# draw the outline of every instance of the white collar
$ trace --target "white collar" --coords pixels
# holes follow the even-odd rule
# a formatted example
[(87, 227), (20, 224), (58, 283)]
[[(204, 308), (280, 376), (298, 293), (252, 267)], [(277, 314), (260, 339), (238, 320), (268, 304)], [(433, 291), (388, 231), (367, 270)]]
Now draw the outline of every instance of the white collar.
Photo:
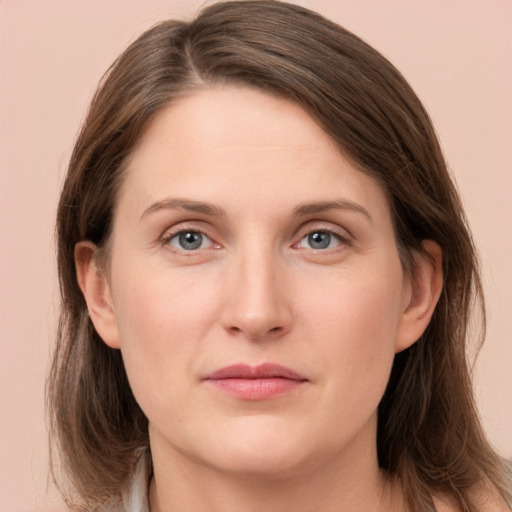
[(145, 449), (135, 467), (129, 487), (122, 493), (122, 500), (124, 512), (149, 512), (148, 495), (148, 477), (146, 465), (146, 451)]

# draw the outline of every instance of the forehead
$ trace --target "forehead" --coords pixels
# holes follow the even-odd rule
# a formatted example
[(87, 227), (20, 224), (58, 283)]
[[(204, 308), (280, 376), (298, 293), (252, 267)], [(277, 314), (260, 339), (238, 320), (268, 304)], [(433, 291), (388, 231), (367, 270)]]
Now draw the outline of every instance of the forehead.
[(250, 150), (255, 144), (274, 151), (285, 150), (293, 145), (295, 149), (309, 152), (326, 148), (337, 154), (336, 144), (301, 106), (291, 100), (247, 86), (225, 85), (216, 85), (199, 89), (179, 98), (159, 112), (149, 125), (141, 138), (132, 161), (138, 157), (145, 148), (166, 145), (174, 151), (181, 149), (172, 143), (179, 139), (181, 148), (186, 149), (182, 144), (201, 146), (212, 151), (221, 151), (227, 149), (234, 153), (241, 149)]
[(125, 180), (121, 190), (120, 200), (128, 195), (138, 211), (143, 211), (149, 203), (167, 195), (183, 195), (195, 200), (206, 200), (244, 207), (249, 205), (244, 201), (245, 195), (258, 196), (263, 203), (274, 206), (287, 204), (291, 209), (302, 201), (338, 199), (340, 195), (348, 194), (353, 199), (370, 205), (387, 207), (382, 191), (373, 179), (356, 169), (341, 153), (333, 140), (304, 109), (294, 102), (247, 87), (217, 86), (199, 90), (162, 109), (151, 122), (129, 161)]

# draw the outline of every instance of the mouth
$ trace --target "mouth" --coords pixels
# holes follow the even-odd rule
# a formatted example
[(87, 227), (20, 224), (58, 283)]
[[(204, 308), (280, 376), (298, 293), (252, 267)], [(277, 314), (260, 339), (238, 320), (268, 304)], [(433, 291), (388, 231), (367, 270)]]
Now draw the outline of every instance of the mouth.
[(241, 364), (228, 366), (215, 371), (207, 376), (204, 380), (218, 390), (234, 397), (245, 400), (264, 400), (293, 392), (297, 390), (309, 381), (308, 379), (296, 372), (284, 366), (270, 363), (266, 363), (256, 366)]

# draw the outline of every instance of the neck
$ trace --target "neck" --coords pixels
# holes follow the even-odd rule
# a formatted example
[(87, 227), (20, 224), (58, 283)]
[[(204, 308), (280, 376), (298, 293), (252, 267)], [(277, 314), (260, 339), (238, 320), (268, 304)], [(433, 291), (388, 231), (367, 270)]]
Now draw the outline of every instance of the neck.
[(170, 449), (163, 450), (153, 438), (152, 446), (154, 473), (149, 492), (150, 512), (176, 512), (186, 510), (208, 510), (212, 512), (254, 512), (264, 510), (271, 512), (309, 512), (317, 510), (324, 512), (382, 512), (386, 511), (401, 512), (406, 510), (398, 487), (378, 469), (375, 443), (368, 444), (368, 439), (354, 440), (355, 446), (348, 447), (345, 453), (335, 453), (314, 466), (306, 462), (293, 472), (268, 476), (235, 474), (202, 464)]
[(391, 511), (396, 512), (404, 510), (399, 504), (400, 498), (385, 477), (381, 476), (375, 485), (369, 487), (367, 492), (363, 492), (362, 486), (356, 490), (345, 482), (339, 482), (335, 491), (324, 486), (314, 478), (307, 480), (293, 480), (269, 482), (239, 481), (218, 479), (209, 479), (209, 485), (194, 485), (195, 492), (180, 492), (179, 495), (174, 494), (176, 487), (166, 488), (153, 479), (150, 488), (150, 512), (174, 512), (186, 510), (208, 510), (212, 512), (238, 512), (242, 510), (249, 512), (259, 512), (263, 509), (269, 512), (309, 512), (317, 510), (324, 512), (376, 512)]

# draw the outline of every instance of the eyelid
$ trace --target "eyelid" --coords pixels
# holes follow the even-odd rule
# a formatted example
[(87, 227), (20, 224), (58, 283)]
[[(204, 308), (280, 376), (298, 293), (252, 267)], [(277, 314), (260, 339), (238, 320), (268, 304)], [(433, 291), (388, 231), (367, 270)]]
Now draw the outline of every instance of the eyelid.
[[(344, 244), (344, 240), (339, 236), (335, 233), (324, 230), (314, 230), (302, 237), (296, 245), (297, 248), (301, 248), (322, 252), (326, 252), (330, 250), (337, 250), (340, 246)], [(334, 247), (323, 247), (319, 248), (311, 247), (306, 247), (302, 245), (313, 233), (320, 233), (328, 235), (330, 237), (329, 242), (330, 246), (333, 240), (337, 243)]]
[[(160, 243), (178, 253), (185, 253), (189, 256), (207, 249), (218, 249), (223, 246), (217, 241), (219, 237), (217, 233), (213, 234), (208, 223), (202, 220), (186, 220), (166, 228), (159, 238)], [(346, 246), (352, 245), (353, 241), (353, 236), (347, 228), (340, 226), (329, 221), (321, 220), (310, 220), (299, 227), (293, 237), (294, 241), (290, 247), (301, 249), (298, 245), (305, 237), (314, 232), (325, 232), (337, 238), (340, 242), (339, 246), (333, 248), (321, 249), (310, 249), (311, 251), (320, 252), (326, 252), (339, 250)], [(211, 243), (208, 247), (202, 249), (192, 250), (180, 249), (169, 244), (170, 240), (183, 232), (198, 232), (209, 239)], [(303, 249), (308, 250), (305, 246)]]
[(352, 241), (352, 234), (346, 229), (329, 222), (323, 221), (308, 221), (305, 225), (301, 226), (294, 237), (297, 241), (292, 245), (296, 245), (306, 236), (314, 232), (323, 232), (336, 236), (343, 244), (350, 244)]
[[(198, 222), (190, 221), (181, 222), (169, 228), (167, 228), (159, 238), (161, 244), (173, 249), (175, 252), (191, 254), (198, 251), (213, 248), (220, 248), (221, 245), (217, 242), (209, 230), (200, 225), (205, 223), (202, 221)], [(184, 232), (194, 232), (199, 233), (209, 239), (211, 243), (209, 247), (195, 250), (186, 250), (171, 246), (169, 242), (178, 235)]]
[[(190, 252), (195, 252), (204, 249), (210, 248), (213, 242), (209, 236), (203, 233), (197, 231), (187, 230), (181, 230), (172, 236), (168, 237), (167, 242), (168, 245), (179, 251)], [(177, 239), (178, 243), (181, 242), (181, 236), (184, 234), (190, 234), (192, 233), (200, 235), (200, 246), (196, 248), (187, 249), (174, 244), (173, 241)], [(206, 244), (206, 247), (202, 246)]]

